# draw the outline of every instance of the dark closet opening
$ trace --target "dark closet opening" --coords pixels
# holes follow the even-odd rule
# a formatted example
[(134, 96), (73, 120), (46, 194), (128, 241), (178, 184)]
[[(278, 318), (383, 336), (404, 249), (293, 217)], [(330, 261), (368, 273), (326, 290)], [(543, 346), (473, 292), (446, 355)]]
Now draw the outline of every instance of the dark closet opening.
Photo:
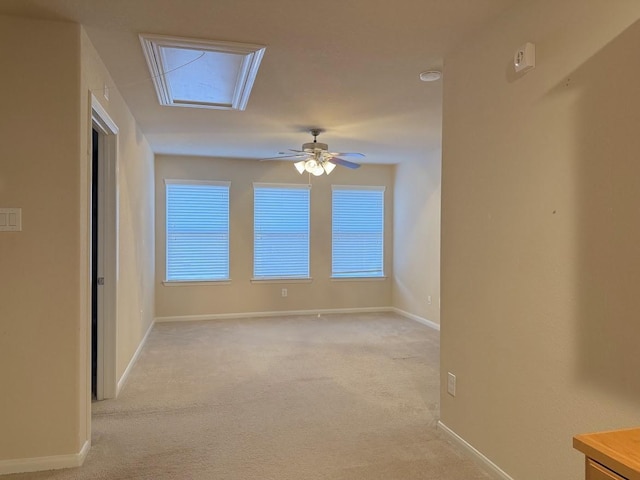
[(98, 177), (99, 171), (98, 152), (99, 134), (94, 128), (92, 131), (92, 174), (91, 197), (91, 305), (91, 390), (93, 399), (97, 398), (97, 367), (98, 333)]

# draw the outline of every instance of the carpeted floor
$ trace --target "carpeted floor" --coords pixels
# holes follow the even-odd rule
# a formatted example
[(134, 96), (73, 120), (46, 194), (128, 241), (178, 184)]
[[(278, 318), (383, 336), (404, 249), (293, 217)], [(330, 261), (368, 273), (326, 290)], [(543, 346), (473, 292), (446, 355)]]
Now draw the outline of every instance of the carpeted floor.
[(151, 480), (396, 480), (473, 480), (489, 478), (436, 430), (439, 396), (439, 332), (393, 314), (348, 314), (156, 324), (120, 398), (93, 404), (93, 445), (83, 468), (5, 476), (2, 480), (34, 479)]

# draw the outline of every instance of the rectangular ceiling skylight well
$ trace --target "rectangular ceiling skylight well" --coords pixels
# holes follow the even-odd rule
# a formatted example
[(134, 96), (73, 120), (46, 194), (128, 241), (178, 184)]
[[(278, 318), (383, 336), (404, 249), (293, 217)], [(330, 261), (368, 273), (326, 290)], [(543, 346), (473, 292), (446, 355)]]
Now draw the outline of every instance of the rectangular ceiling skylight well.
[(241, 110), (245, 109), (262, 58), (266, 47), (259, 45), (217, 41), (202, 40), (147, 34), (139, 35), (150, 72), (161, 105), (218, 109)]

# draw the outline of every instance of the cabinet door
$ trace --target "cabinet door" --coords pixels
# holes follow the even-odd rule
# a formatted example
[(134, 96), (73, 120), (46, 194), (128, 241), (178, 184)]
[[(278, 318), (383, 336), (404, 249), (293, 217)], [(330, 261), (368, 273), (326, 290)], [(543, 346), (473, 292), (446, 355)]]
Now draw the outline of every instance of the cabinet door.
[(587, 458), (586, 461), (586, 480), (625, 480), (624, 478), (618, 475), (614, 472), (599, 464)]

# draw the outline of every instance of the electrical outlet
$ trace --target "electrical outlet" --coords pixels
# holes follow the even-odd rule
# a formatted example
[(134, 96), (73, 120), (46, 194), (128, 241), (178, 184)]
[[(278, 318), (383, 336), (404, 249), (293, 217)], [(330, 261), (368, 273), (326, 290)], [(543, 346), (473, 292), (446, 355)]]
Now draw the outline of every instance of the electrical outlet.
[(281, 296), (283, 297), (287, 297), (288, 293), (287, 288), (283, 288), (281, 291)]
[(456, 376), (450, 372), (448, 372), (447, 390), (448, 394), (455, 397), (456, 395)]

